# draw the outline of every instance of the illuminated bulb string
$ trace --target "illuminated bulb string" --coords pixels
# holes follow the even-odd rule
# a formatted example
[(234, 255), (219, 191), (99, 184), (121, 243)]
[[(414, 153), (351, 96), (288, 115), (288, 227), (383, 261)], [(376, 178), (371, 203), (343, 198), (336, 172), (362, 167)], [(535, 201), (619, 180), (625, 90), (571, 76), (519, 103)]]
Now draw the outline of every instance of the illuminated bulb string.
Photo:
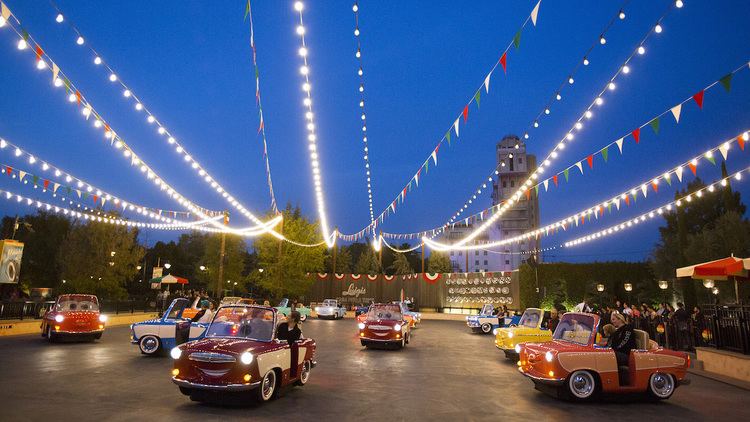
[[(222, 186), (188, 151), (176, 138), (164, 124), (158, 120), (129, 86), (119, 77), (115, 71), (90, 44), (86, 42), (86, 47), (93, 53), (95, 65), (101, 66), (107, 70), (110, 82), (117, 83), (122, 90), (124, 98), (128, 101), (132, 100), (136, 111), (145, 113), (147, 123), (156, 127), (157, 133), (162, 136), (163, 140), (180, 155), (187, 166), (194, 171), (196, 175), (220, 195), (240, 213), (255, 223), (261, 224), (262, 222), (231, 195)], [(68, 17), (64, 22), (75, 32), (79, 40), (84, 39), (80, 31)], [(50, 4), (58, 13), (58, 17), (64, 15), (54, 1), (50, 0)], [(268, 179), (273, 204), (274, 202), (272, 185)], [(62, 19), (57, 22), (62, 23)], [(79, 45), (83, 45), (82, 41)]]
[(587, 106), (584, 112), (567, 132), (540, 163), (537, 168), (531, 175), (500, 208), (501, 209), (465, 237), (452, 245), (434, 242), (433, 245), (445, 248), (464, 245), (474, 239), (490, 227), (516, 202), (520, 201), (524, 193), (544, 172), (561, 153), (565, 146), (573, 140), (576, 134), (580, 132), (583, 127), (583, 122), (591, 118), (595, 107), (603, 105), (604, 94), (609, 91), (608, 86), (616, 80), (620, 75), (630, 73), (630, 62), (637, 53), (639, 47), (643, 46), (660, 25), (663, 20), (673, 9), (671, 4), (666, 11), (657, 21), (657, 26), (651, 28), (643, 38), (638, 42), (637, 46), (613, 75), (605, 84), (593, 101)]

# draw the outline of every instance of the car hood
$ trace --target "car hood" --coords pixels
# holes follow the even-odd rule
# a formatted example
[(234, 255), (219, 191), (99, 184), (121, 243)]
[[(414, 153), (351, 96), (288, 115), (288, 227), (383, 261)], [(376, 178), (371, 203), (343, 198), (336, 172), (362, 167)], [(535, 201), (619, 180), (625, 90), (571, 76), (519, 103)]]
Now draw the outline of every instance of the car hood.
[(214, 352), (234, 355), (238, 355), (247, 351), (255, 354), (273, 347), (280, 346), (274, 342), (263, 342), (246, 339), (228, 338), (205, 338), (189, 343), (185, 348), (185, 352), (189, 353), (196, 352)]
[(543, 331), (538, 328), (532, 328), (526, 327), (519, 326), (515, 327), (509, 327), (501, 328), (499, 331), (507, 334), (511, 332), (516, 336), (520, 336), (534, 334), (538, 334)]
[(575, 352), (580, 351), (585, 346), (565, 341), (555, 340), (539, 343), (525, 343), (524, 346), (528, 353), (544, 354), (548, 351), (567, 352)]

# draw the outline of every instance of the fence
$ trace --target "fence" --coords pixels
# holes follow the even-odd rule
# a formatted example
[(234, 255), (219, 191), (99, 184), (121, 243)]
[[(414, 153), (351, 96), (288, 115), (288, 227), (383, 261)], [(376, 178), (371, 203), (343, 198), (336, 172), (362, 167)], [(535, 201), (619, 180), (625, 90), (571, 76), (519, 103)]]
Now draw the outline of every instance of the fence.
[[(6, 302), (0, 302), (0, 320), (13, 320), (36, 319), (41, 318), (50, 307), (54, 305), (53, 301), (38, 302), (32, 301), (18, 302)], [(101, 312), (119, 314), (123, 313), (150, 312), (161, 312), (164, 304), (160, 301), (150, 300), (130, 300), (128, 301), (100, 301), (100, 308)]]

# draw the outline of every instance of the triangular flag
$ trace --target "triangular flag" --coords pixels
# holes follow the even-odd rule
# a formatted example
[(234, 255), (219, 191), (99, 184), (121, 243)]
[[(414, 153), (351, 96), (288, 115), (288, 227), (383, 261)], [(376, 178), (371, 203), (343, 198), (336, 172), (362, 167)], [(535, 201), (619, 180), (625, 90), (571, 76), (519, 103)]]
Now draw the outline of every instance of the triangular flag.
[(41, 60), (44, 53), (44, 52), (40, 46), (38, 44), (35, 49), (36, 58), (37, 62)]
[(549, 179), (545, 179), (543, 182), (544, 188), (546, 193), (547, 190), (548, 192), (548, 183)]
[(521, 34), (521, 29), (519, 29), (517, 33), (515, 35), (513, 39), (513, 43), (516, 49), (518, 49), (520, 46)]
[(89, 195), (88, 192), (82, 192), (83, 196), (83, 198), (84, 200), (88, 198)]
[(433, 160), (435, 165), (437, 165), (437, 154), (439, 146), (438, 144), (438, 146), (431, 154), (431, 156)]
[(12, 167), (8, 166), (5, 166), (5, 171), (9, 177), (10, 176), (11, 176), (13, 170)]
[(645, 184), (641, 186), (641, 190), (644, 196), (644, 198), (647, 197), (647, 191), (648, 193), (647, 186)]
[(529, 200), (530, 200), (530, 191), (528, 188), (525, 192), (526, 199)]
[(575, 164), (575, 165), (579, 170), (581, 173), (582, 175), (583, 173), (583, 169), (582, 162), (580, 161)]
[(658, 193), (658, 183), (657, 183), (654, 181), (652, 181), (652, 187), (654, 191), (654, 192)]
[(57, 183), (53, 183), (53, 193), (57, 193), (56, 192), (60, 186), (61, 185)]
[(654, 133), (658, 135), (659, 129), (659, 117), (657, 117), (650, 121), (649, 124), (654, 132)]
[(692, 96), (692, 97), (694, 100), (698, 105), (701, 110), (703, 106), (704, 92), (704, 90), (702, 90), (700, 91)]
[(731, 88), (731, 81), (734, 73), (730, 73), (719, 79), (719, 81), (726, 90), (728, 92), (730, 92)]
[(414, 179), (418, 188), (419, 185), (419, 179), (421, 172), (421, 167), (417, 172), (414, 177)]
[(682, 182), (683, 171), (684, 171), (683, 167), (681, 166), (680, 166), (675, 169), (675, 173), (679, 181)]
[(250, 12), (250, 1), (248, 0), (246, 2), (246, 7), (244, 16), (243, 20), (246, 20)]
[(626, 195), (624, 199), (625, 202), (629, 207), (630, 203), (630, 196)]
[(75, 191), (76, 191), (78, 197), (81, 198), (81, 191), (76, 189)]
[(468, 105), (466, 105), (463, 110), (462, 113), (463, 119), (466, 124), (468, 117)]
[(553, 176), (552, 177), (553, 181), (556, 187), (558, 186), (558, 177), (559, 176), (555, 175)]
[(743, 137), (742, 136), (738, 136), (737, 139), (738, 145), (740, 146), (741, 150), (744, 150), (745, 146), (745, 141)]
[(639, 143), (640, 137), (640, 128), (636, 128), (638, 129), (633, 130), (631, 134), (635, 140), (636, 143)]
[(457, 118), (454, 123), (454, 129), (457, 137), (459, 137), (459, 119)]
[(688, 165), (691, 171), (694, 175), (695, 177), (697, 174), (697, 166), (691, 163), (688, 164)]
[(618, 198), (614, 200), (614, 202), (618, 211), (620, 208), (620, 199)]
[(680, 116), (681, 112), (682, 104), (679, 104), (671, 108), (671, 111), (676, 121), (676, 123), (679, 123)]
[(608, 159), (608, 145), (601, 150), (601, 154), (605, 162), (606, 163)]
[(26, 172), (22, 171), (19, 170), (19, 181), (23, 181), (23, 180), (27, 174)]
[(671, 186), (671, 173), (665, 173), (664, 176), (664, 178), (668, 185)]
[(569, 168), (565, 168), (567, 169), (564, 169), (563, 173), (565, 177), (566, 182), (568, 182), (569, 178)]
[(37, 185), (39, 180), (39, 176), (35, 175), (33, 175), (33, 179), (32, 181), (35, 186)]
[(507, 51), (503, 53), (503, 54), (499, 60), (499, 62), (502, 66), (505, 74), (506, 73), (507, 75)]
[(53, 84), (56, 79), (57, 79), (59, 72), (60, 69), (59, 68), (55, 63), (52, 63), (52, 67), (53, 79), (52, 77)]
[[(93, 200), (94, 204), (96, 204), (98, 200), (98, 196), (96, 195), (92, 195)], [(161, 211), (160, 212), (161, 214)]]
[(489, 92), (489, 86), (491, 74), (490, 72), (486, 77), (484, 81), (484, 86), (487, 93)]
[(5, 4), (6, 3), (0, 3), (1, 15), (6, 21), (10, 18), (11, 14), (11, 13), (9, 9)]
[(620, 153), (622, 154), (622, 150), (623, 140), (625, 139), (621, 138), (616, 141), (615, 142), (618, 147)]
[(726, 144), (722, 144), (719, 148), (719, 150), (725, 160), (726, 160), (728, 155), (729, 145), (728, 143), (724, 143)]
[(477, 105), (478, 110), (480, 106), (480, 101), (481, 89), (475, 93), (474, 99)]
[(451, 137), (451, 132), (449, 129), (446, 133), (445, 137), (447, 140), (450, 147)]
[(586, 159), (588, 164), (590, 168), (593, 168), (593, 155), (589, 155)]
[(704, 157), (714, 165), (716, 164), (715, 159), (712, 154)]
[(531, 20), (534, 26), (536, 26), (537, 18), (541, 1), (541, 0), (536, 4), (536, 5), (532, 11), (530, 16), (531, 18)]

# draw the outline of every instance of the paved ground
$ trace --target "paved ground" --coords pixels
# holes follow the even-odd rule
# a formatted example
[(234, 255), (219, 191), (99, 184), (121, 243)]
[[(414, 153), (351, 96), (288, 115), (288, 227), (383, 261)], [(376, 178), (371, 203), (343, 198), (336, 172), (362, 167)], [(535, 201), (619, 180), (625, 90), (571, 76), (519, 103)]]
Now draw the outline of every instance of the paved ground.
[(318, 340), (318, 363), (307, 386), (286, 391), (277, 401), (259, 406), (230, 408), (193, 403), (170, 382), (171, 358), (145, 358), (130, 344), (128, 327), (111, 328), (98, 343), (49, 344), (39, 336), (23, 336), (0, 339), (0, 419), (4, 421), (39, 420), (97, 420), (120, 421), (144, 420), (167, 421), (243, 419), (268, 420), (350, 420), (387, 421), (497, 420), (502, 417), (518, 420), (626, 420), (750, 420), (747, 391), (694, 375), (693, 384), (679, 389), (668, 402), (652, 403), (638, 398), (616, 399), (585, 405), (564, 402), (535, 391), (531, 383), (518, 373), (513, 362), (506, 361), (494, 347), (492, 337), (470, 334), (463, 323), (451, 321), (426, 321), (414, 334), (411, 344), (401, 351), (369, 350), (360, 347), (353, 319), (335, 321), (311, 320), (304, 324), (304, 334)]

